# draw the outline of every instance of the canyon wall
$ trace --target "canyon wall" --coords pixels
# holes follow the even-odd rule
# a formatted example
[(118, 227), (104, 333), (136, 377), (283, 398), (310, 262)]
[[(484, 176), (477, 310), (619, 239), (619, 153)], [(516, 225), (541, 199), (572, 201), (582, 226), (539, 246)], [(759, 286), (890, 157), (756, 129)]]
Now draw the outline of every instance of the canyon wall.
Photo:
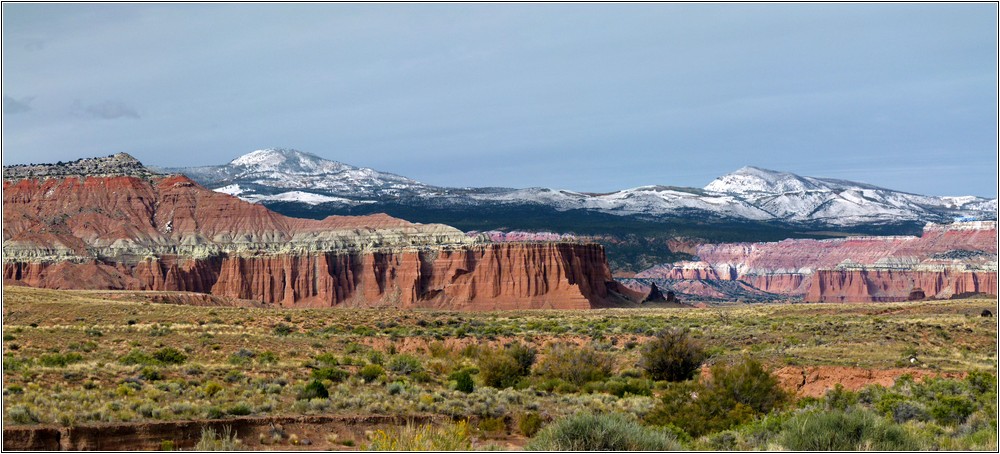
[(832, 270), (817, 270), (811, 278), (812, 284), (805, 299), (814, 302), (902, 301), (927, 297), (940, 298), (950, 298), (954, 296), (978, 294), (997, 295), (997, 271), (982, 270), (976, 271), (949, 269), (933, 270), (881, 269), (834, 269)]
[[(945, 298), (969, 294), (997, 294), (997, 234), (995, 221), (973, 221), (942, 225), (928, 224), (920, 237), (902, 236), (872, 236), (822, 240), (792, 239), (769, 243), (734, 243), (701, 245), (696, 249), (697, 260), (658, 265), (635, 275), (639, 282), (654, 281), (660, 286), (674, 289), (689, 298), (703, 297), (717, 299), (755, 298), (759, 299), (802, 298), (808, 301), (904, 301), (922, 295), (927, 298)], [(753, 290), (729, 285), (734, 293), (719, 292), (718, 284), (701, 293), (693, 282), (710, 282), (714, 281), (736, 281)], [(687, 294), (680, 290), (694, 290)]]
[[(70, 170), (85, 169), (100, 176), (66, 175), (67, 169), (30, 168), (35, 178), (6, 170), (3, 188), (3, 270), (5, 282), (60, 289), (174, 290), (196, 292), (290, 307), (369, 306), (426, 307), (456, 309), (589, 308), (619, 301), (601, 245), (577, 242), (491, 242), (486, 235), (469, 236), (447, 225), (412, 223), (384, 215), (332, 216), (322, 220), (288, 218), (230, 196), (205, 189), (182, 175), (162, 176), (143, 171), (125, 155), (84, 161)], [(101, 166), (101, 159), (110, 160), (110, 166)]]
[(472, 245), (453, 250), (425, 251), (411, 250), (349, 253), (327, 252), (257, 256), (222, 255), (205, 258), (166, 256), (145, 259), (136, 263), (90, 262), (10, 262), (4, 264), (4, 279), (44, 288), (71, 289), (173, 290), (206, 293), (229, 298), (254, 300), (287, 307), (355, 307), (388, 306), (407, 308), (421, 307), (464, 310), (537, 309), (547, 308), (582, 309), (600, 305), (609, 298), (608, 288), (609, 274), (601, 247), (593, 244), (548, 243), (520, 243)]

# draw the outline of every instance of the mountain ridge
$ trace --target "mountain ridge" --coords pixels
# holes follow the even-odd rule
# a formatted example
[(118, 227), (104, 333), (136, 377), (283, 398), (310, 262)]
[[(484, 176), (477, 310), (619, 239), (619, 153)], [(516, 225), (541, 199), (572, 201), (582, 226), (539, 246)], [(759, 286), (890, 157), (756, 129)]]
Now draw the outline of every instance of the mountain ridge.
[(997, 200), (973, 196), (925, 196), (847, 180), (804, 176), (747, 165), (715, 179), (702, 188), (690, 188), (661, 185), (647, 185), (605, 193), (589, 193), (557, 188), (461, 188), (429, 185), (403, 176), (325, 159), (314, 154), (289, 149), (273, 148), (254, 151), (234, 159), (225, 165), (188, 168), (166, 168), (162, 170), (186, 174), (207, 187), (259, 203), (297, 203), (328, 206), (332, 209), (369, 204), (400, 202), (421, 206), (480, 208), (499, 205), (535, 205), (552, 207), (557, 211), (581, 210), (654, 220), (676, 217), (699, 216), (723, 220), (774, 221), (797, 225), (848, 227), (871, 224), (888, 224), (904, 222), (944, 222), (959, 217), (996, 218)]

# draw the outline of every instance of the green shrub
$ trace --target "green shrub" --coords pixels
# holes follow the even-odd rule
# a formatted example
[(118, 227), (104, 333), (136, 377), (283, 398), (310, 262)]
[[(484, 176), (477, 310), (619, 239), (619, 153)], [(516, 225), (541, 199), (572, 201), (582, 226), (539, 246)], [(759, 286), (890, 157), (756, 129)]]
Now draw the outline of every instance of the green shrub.
[(153, 359), (163, 365), (176, 364), (181, 364), (185, 362), (187, 358), (185, 354), (178, 350), (171, 347), (165, 347), (153, 353)]
[(83, 357), (78, 353), (74, 353), (61, 354), (58, 353), (45, 355), (41, 355), (38, 360), (40, 365), (48, 367), (65, 367), (70, 364), (82, 361)]
[(580, 386), (586, 382), (603, 380), (609, 376), (612, 368), (612, 359), (607, 355), (597, 351), (590, 347), (579, 347), (564, 345), (556, 345), (551, 348), (546, 356), (536, 367), (536, 372), (540, 375), (547, 378), (557, 378)]
[(513, 358), (518, 363), (518, 376), (526, 376), (530, 373), (531, 369), (535, 362), (538, 350), (519, 343), (515, 343), (505, 348), (505, 353)]
[(782, 445), (786, 448), (798, 451), (858, 451), (865, 450), (888, 451), (910, 451), (920, 449), (919, 445), (909, 433), (899, 425), (862, 410), (845, 411), (841, 410), (826, 410), (828, 411), (803, 413), (792, 417), (785, 423), (782, 438)]
[(494, 434), (498, 434), (506, 430), (506, 423), (502, 417), (494, 418), (487, 417), (480, 420), (476, 428), (482, 432)]
[(151, 381), (155, 381), (163, 379), (163, 375), (159, 370), (154, 367), (146, 366), (140, 372), (139, 377), (144, 380)]
[(410, 355), (402, 354), (393, 357), (389, 364), (389, 369), (400, 374), (410, 374), (419, 371), (423, 369), (419, 359)]
[(206, 409), (206, 419), (220, 419), (224, 417), (226, 413), (222, 409), (217, 406), (211, 406)]
[(415, 382), (422, 383), (430, 383), (433, 379), (428, 371), (421, 370), (413, 373), (409, 375), (411, 379)]
[(543, 429), (525, 446), (525, 450), (564, 451), (674, 451), (682, 448), (672, 435), (643, 425), (621, 414), (599, 414), (579, 413), (553, 423)]
[(266, 351), (257, 356), (257, 360), (259, 364), (272, 364), (277, 363), (278, 359), (277, 354), (271, 351)]
[(317, 398), (329, 398), (329, 393), (326, 387), (318, 380), (313, 380), (306, 385), (298, 395), (296, 399), (303, 400), (307, 400)]
[(521, 367), (515, 358), (501, 351), (489, 350), (485, 350), (480, 352), (477, 364), (479, 371), (479, 375), (482, 380), (484, 385), (500, 389), (511, 387), (519, 380)]
[(230, 415), (241, 416), (251, 415), (252, 411), (251, 407), (245, 403), (238, 403), (227, 409), (226, 413)]
[(474, 383), (470, 369), (462, 369), (452, 374), (450, 378), (456, 381), (456, 390), (466, 393), (470, 393), (474, 391)]
[(12, 355), (8, 354), (4, 356), (2, 362), (2, 368), (3, 372), (10, 372), (19, 370), (24, 368), (32, 364), (33, 360), (30, 358), (18, 358)]
[(734, 366), (716, 365), (711, 370), (711, 376), (706, 382), (689, 382), (670, 383), (661, 395), (661, 401), (646, 417), (646, 421), (659, 425), (675, 425), (695, 437), (710, 433), (729, 429), (782, 406), (788, 401), (789, 396), (780, 386), (775, 378), (754, 360), (745, 360)]
[(120, 363), (126, 365), (155, 365), (158, 363), (152, 357), (152, 356), (139, 350), (132, 350), (132, 351), (118, 359)]
[(758, 413), (765, 414), (782, 405), (788, 400), (789, 396), (780, 386), (777, 379), (762, 367), (760, 363), (754, 360), (745, 360), (731, 367), (719, 366), (711, 368), (711, 376), (708, 382), (708, 388), (715, 393), (721, 393), (738, 403), (745, 405)]
[(7, 415), (15, 424), (35, 424), (39, 422), (38, 417), (27, 407), (20, 405), (10, 407), (7, 411)]
[(520, 415), (517, 420), (518, 431), (523, 435), (527, 437), (533, 437), (540, 429), (543, 422), (541, 416), (536, 412), (525, 412)]
[(904, 423), (911, 420), (926, 421), (929, 419), (929, 414), (920, 404), (908, 401), (901, 401), (894, 404), (891, 409), (891, 415), (893, 420), (898, 423)]
[(946, 425), (955, 425), (963, 423), (967, 417), (973, 413), (976, 409), (975, 401), (965, 395), (953, 396), (944, 395), (935, 401), (930, 408), (930, 414), (939, 424)]
[(331, 353), (321, 353), (314, 357), (315, 362), (320, 365), (331, 366), (335, 366), (340, 364), (339, 360), (335, 354)]
[(994, 398), (989, 400), (995, 401), (995, 396), (997, 392), (997, 377), (989, 372), (981, 371), (973, 371), (968, 373), (965, 380), (968, 384), (975, 394), (989, 398), (992, 394)]
[(360, 369), (358, 373), (361, 378), (366, 382), (370, 383), (375, 381), (380, 377), (385, 375), (384, 369), (380, 366), (376, 364), (368, 364)]
[(156, 324), (150, 328), (149, 336), (154, 337), (166, 336), (172, 333), (172, 330), (166, 325)]
[(626, 395), (645, 396), (652, 396), (652, 383), (648, 380), (629, 378), (631, 379), (621, 379), (611, 380), (604, 383), (600, 390), (609, 394), (619, 397), (625, 397)]
[(228, 383), (236, 383), (245, 381), (246, 377), (241, 371), (237, 370), (230, 370), (225, 374), (224, 380)]
[(828, 391), (827, 392), (824, 398), (826, 407), (829, 409), (845, 410), (858, 403), (859, 399), (858, 393), (852, 392), (844, 388), (842, 384), (837, 383), (834, 388)]
[(336, 383), (342, 382), (350, 375), (347, 371), (337, 368), (325, 367), (327, 368), (314, 369), (312, 372), (312, 377), (317, 380), (329, 380)]
[(890, 417), (898, 423), (914, 420), (919, 421), (927, 421), (932, 419), (938, 424), (944, 426), (957, 426), (963, 424), (969, 416), (980, 410), (988, 407), (995, 408), (996, 396), (996, 378), (991, 373), (976, 371), (970, 373), (965, 379), (927, 378), (921, 382), (916, 382), (909, 376), (901, 376), (890, 389), (875, 386), (867, 387), (859, 393), (859, 402), (869, 405), (881, 414)]
[(522, 378), (529, 374), (537, 354), (536, 350), (519, 343), (515, 343), (501, 350), (482, 348), (477, 352), (479, 373), (484, 385), (500, 389), (512, 387)]
[(274, 326), (273, 331), (275, 335), (282, 336), (287, 336), (294, 332), (294, 328), (291, 326), (282, 323), (278, 323), (278, 324)]
[(235, 352), (228, 358), (228, 362), (233, 365), (240, 366), (244, 366), (249, 365), (256, 356), (256, 353), (250, 350), (241, 348)]
[(222, 391), (225, 388), (220, 384), (211, 380), (204, 385), (203, 390), (204, 394), (211, 397)]
[(655, 380), (682, 381), (694, 378), (705, 358), (704, 348), (689, 336), (689, 329), (666, 329), (644, 344), (640, 354), (639, 367), (643, 368)]

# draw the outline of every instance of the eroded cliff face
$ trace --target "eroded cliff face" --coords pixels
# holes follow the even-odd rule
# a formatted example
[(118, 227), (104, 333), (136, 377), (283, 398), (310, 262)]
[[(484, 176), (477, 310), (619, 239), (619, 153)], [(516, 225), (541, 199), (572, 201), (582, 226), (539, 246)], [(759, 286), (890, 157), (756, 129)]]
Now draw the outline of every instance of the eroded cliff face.
[[(979, 293), (997, 295), (997, 242), (996, 221), (979, 221), (941, 225), (929, 224), (921, 236), (856, 237), (825, 240), (793, 239), (770, 243), (735, 243), (698, 246), (696, 253), (700, 260), (660, 265), (636, 274), (637, 279), (656, 281), (680, 292), (693, 291), (687, 295), (724, 299), (727, 295), (718, 291), (719, 286), (704, 286), (705, 292), (692, 282), (733, 281), (746, 285), (750, 289), (780, 297), (803, 298), (808, 301), (906, 301), (915, 291), (931, 298), (949, 298), (956, 295)], [(749, 289), (730, 286), (738, 295), (757, 296)]]
[(198, 259), (173, 256), (151, 258), (132, 264), (91, 262), (13, 262), (4, 264), (4, 278), (39, 287), (62, 289), (174, 290), (206, 293), (229, 298), (254, 300), (287, 307), (377, 306), (446, 308), (463, 310), (540, 309), (544, 308), (583, 309), (601, 305), (608, 297), (609, 272), (604, 262), (603, 250), (595, 244), (533, 243), (529, 244), (485, 244), (440, 251), (324, 252), (259, 256), (219, 256)]
[(924, 270), (864, 269), (840, 269), (838, 270), (817, 270), (811, 278), (812, 285), (806, 297), (807, 301), (822, 302), (906, 301), (915, 290), (933, 298), (950, 298), (957, 295), (986, 294), (997, 295), (997, 272), (984, 270), (974, 271), (948, 269), (928, 271)]
[(82, 176), (9, 179), (4, 181), (3, 246), (4, 280), (40, 287), (65, 288), (190, 291), (284, 306), (366, 306), (431, 307), (455, 309), (589, 308), (607, 303), (614, 285), (600, 245), (574, 242), (491, 243), (485, 236), (469, 236), (449, 226), (416, 224), (384, 215), (354, 217), (332, 216), (322, 220), (288, 218), (237, 198), (205, 189), (183, 176), (133, 175), (102, 171), (100, 176)]

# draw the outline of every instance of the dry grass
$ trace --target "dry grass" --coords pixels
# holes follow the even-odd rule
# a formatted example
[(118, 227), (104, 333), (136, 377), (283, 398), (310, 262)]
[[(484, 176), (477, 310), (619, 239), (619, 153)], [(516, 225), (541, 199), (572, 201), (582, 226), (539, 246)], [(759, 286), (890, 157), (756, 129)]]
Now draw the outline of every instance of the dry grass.
[[(996, 300), (965, 300), (904, 303), (760, 305), (699, 309), (614, 309), (587, 311), (525, 311), (480, 313), (382, 309), (299, 309), (200, 307), (149, 303), (138, 292), (64, 291), (5, 286), (3, 295), (5, 423), (9, 408), (22, 407), (41, 422), (70, 425), (83, 422), (221, 417), (246, 411), (235, 406), (246, 401), (252, 415), (331, 413), (360, 414), (476, 414), (483, 417), (510, 416), (526, 410), (557, 416), (583, 409), (612, 409), (640, 413), (652, 407), (654, 398), (641, 396), (619, 398), (605, 394), (536, 392), (533, 382), (523, 389), (497, 391), (477, 385), (477, 391), (468, 395), (455, 391), (448, 377), (453, 371), (477, 365), (471, 345), (502, 345), (516, 340), (540, 350), (540, 361), (553, 341), (589, 345), (614, 357), (613, 375), (635, 371), (641, 343), (665, 327), (686, 327), (707, 347), (711, 362), (728, 361), (748, 354), (775, 368), (787, 365), (834, 365), (880, 369), (909, 366), (908, 357), (919, 357), (919, 366), (944, 372), (996, 369), (996, 319), (978, 316), (984, 308), (997, 313)], [(332, 354), (351, 378), (341, 383), (327, 383), (330, 399), (298, 400), (299, 390), (310, 381), (316, 355)], [(363, 383), (356, 372), (381, 354), (385, 365), (396, 352), (414, 355), (422, 362), (423, 373), (391, 373), (371, 383)], [(187, 359), (182, 365), (152, 366), (162, 377), (158, 380), (142, 379), (143, 366), (122, 365), (118, 359), (134, 350), (150, 353), (168, 347), (183, 351)], [(277, 354), (276, 362), (250, 361), (235, 365), (230, 358), (242, 349), (259, 355), (268, 350)], [(56, 354), (79, 353), (83, 360), (61, 367), (41, 365), (39, 357)], [(211, 381), (225, 386), (218, 393), (205, 392)], [(278, 326), (291, 328), (285, 335)]]

